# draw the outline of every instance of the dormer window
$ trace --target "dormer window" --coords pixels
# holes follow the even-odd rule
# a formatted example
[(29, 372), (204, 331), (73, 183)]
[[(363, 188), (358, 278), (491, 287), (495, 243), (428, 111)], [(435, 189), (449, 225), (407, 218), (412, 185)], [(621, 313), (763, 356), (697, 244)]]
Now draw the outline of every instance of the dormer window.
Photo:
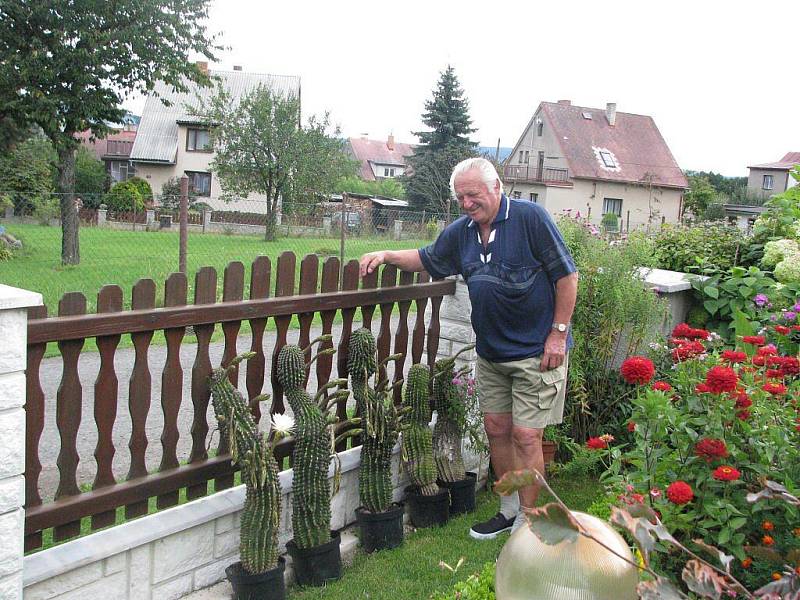
[(212, 150), (210, 139), (209, 130), (196, 128), (188, 128), (187, 133), (186, 150), (190, 152), (211, 152)]
[(538, 124), (537, 129), (537, 136), (541, 137), (543, 134), (543, 122), (540, 121)]
[(601, 159), (605, 167), (610, 168), (618, 168), (618, 164), (616, 162), (615, 158), (611, 152), (602, 149), (599, 153)]

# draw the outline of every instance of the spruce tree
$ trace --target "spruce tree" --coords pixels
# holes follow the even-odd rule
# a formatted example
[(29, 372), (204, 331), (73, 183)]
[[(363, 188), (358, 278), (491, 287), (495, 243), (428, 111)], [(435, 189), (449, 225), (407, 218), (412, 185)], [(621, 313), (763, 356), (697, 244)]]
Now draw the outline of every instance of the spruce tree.
[(452, 67), (448, 66), (441, 74), (432, 98), (426, 102), (422, 121), (431, 131), (414, 132), (421, 142), (408, 161), (412, 172), (405, 179), (408, 200), (415, 209), (439, 212), (458, 212), (458, 206), (450, 202), (449, 179), (452, 169), (459, 161), (471, 156), (476, 156), (476, 143), (468, 138), (474, 131), (469, 113), (469, 104)]

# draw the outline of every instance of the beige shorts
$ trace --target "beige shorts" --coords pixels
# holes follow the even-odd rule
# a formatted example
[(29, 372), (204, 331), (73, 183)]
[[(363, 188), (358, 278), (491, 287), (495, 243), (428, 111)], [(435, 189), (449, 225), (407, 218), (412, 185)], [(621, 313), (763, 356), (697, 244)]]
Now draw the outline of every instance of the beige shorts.
[(476, 379), (479, 393), (480, 408), (483, 413), (511, 413), (514, 425), (532, 428), (541, 429), (548, 425), (561, 423), (563, 419), (568, 363), (568, 353), (564, 362), (559, 368), (540, 372), (541, 356), (511, 362), (493, 362), (477, 357)]

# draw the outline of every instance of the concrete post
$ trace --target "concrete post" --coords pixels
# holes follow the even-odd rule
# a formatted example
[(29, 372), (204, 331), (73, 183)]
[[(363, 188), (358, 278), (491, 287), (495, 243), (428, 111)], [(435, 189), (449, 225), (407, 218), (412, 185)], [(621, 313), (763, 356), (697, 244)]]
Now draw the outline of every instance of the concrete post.
[(151, 209), (147, 209), (146, 212), (146, 226), (149, 230), (154, 224), (155, 220), (155, 210)]
[(7, 206), (5, 209), (5, 218), (9, 220), (13, 218), (14, 214), (14, 207), (12, 206)]
[(25, 382), (27, 327), (27, 307), (42, 305), (42, 298), (40, 294), (0, 284), (0, 339), (4, 340), (0, 348), (0, 539), (4, 540), (0, 546), (0, 597), (4, 600), (21, 600), (23, 591), (24, 519), (25, 421)]
[(202, 213), (203, 233), (205, 233), (210, 230), (211, 225), (211, 221), (212, 211), (204, 209)]
[(97, 211), (97, 226), (105, 226), (107, 223), (107, 209), (99, 208)]
[(330, 236), (332, 232), (332, 218), (329, 216), (327, 216), (322, 219), (323, 234), (326, 236)]
[(403, 220), (394, 220), (394, 240), (401, 240), (402, 236), (403, 224)]

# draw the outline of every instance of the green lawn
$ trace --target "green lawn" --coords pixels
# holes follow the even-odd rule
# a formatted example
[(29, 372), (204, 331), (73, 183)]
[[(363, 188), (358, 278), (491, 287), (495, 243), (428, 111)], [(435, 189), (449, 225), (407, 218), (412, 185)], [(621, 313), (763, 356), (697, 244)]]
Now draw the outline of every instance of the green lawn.
[[(121, 285), (126, 308), (130, 306), (130, 289), (140, 278), (152, 278), (157, 286), (157, 303), (163, 302), (163, 285), (167, 276), (178, 269), (178, 235), (176, 231), (164, 232), (124, 231), (92, 227), (80, 228), (81, 265), (65, 267), (60, 264), (61, 229), (36, 225), (6, 224), (7, 231), (23, 241), (24, 248), (12, 261), (0, 263), (0, 282), (41, 293), (51, 315), (56, 313), (59, 299), (65, 292), (80, 291), (86, 295), (89, 312), (94, 312), (97, 293), (104, 284)], [(249, 293), (249, 272), (252, 261), (259, 255), (271, 256), (273, 263), (273, 287), (275, 262), (282, 251), (292, 251), (300, 258), (309, 253), (319, 253), (339, 256), (339, 240), (328, 238), (281, 238), (273, 243), (256, 236), (206, 234), (190, 234), (188, 244), (189, 300), (193, 297), (194, 273), (203, 266), (213, 266), (218, 272), (218, 299), (221, 299), (224, 267), (232, 261), (242, 261), (245, 266), (245, 298)], [(345, 240), (345, 260), (357, 258), (365, 252), (380, 249), (416, 248), (425, 244), (423, 240), (390, 241), (385, 238), (357, 238)]]
[[(472, 523), (491, 517), (498, 510), (497, 496), (484, 492), (479, 494), (476, 512), (451, 519), (444, 527), (418, 530), (407, 536), (401, 547), (368, 555), (358, 550), (352, 566), (346, 568), (342, 579), (323, 588), (290, 588), (290, 600), (367, 600), (428, 599), (433, 592), (450, 590), (455, 583), (480, 570), (485, 563), (495, 561), (509, 535), (503, 534), (494, 540), (476, 541), (469, 537), (468, 530)], [(602, 493), (602, 486), (594, 479), (571, 480), (558, 478), (551, 482), (554, 490), (571, 509), (584, 510)], [(462, 557), (464, 561), (456, 573), (439, 566), (440, 560), (454, 568)], [(550, 500), (546, 495), (539, 499), (541, 504)]]

